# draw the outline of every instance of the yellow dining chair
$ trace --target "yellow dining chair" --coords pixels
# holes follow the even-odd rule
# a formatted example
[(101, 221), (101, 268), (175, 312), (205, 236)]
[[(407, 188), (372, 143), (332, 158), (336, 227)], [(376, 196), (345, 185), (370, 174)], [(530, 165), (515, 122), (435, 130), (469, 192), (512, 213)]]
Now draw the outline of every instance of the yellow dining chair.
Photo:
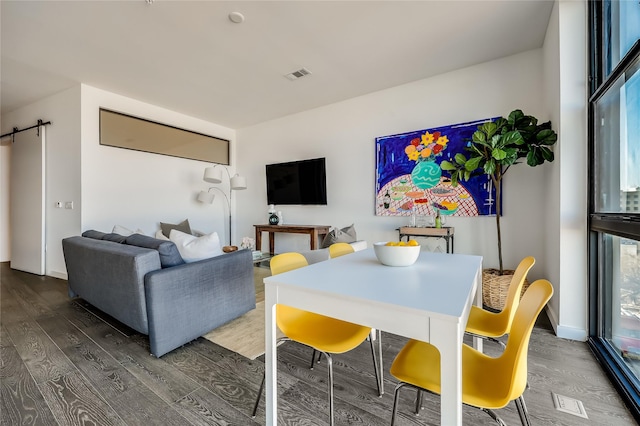
[(335, 243), (329, 246), (329, 250), (330, 258), (335, 258), (347, 254), (354, 253), (354, 247), (347, 243)]
[[(472, 306), (465, 331), (469, 335), (492, 341), (501, 345), (503, 349), (505, 345), (499, 338), (509, 333), (514, 316), (520, 302), (520, 295), (527, 275), (529, 271), (535, 263), (535, 257), (529, 256), (521, 260), (515, 271), (510, 283), (504, 307), (502, 311), (496, 313), (481, 308), (474, 305)], [(415, 411), (417, 416), (422, 406), (422, 392), (419, 391), (416, 398)]]
[(495, 313), (472, 305), (465, 332), (476, 337), (480, 337), (498, 343), (504, 347), (504, 343), (496, 339), (509, 333), (514, 316), (520, 302), (520, 295), (526, 278), (529, 271), (535, 263), (535, 258), (530, 255), (521, 261), (515, 271), (510, 283), (504, 308), (499, 312)]
[[(549, 281), (540, 279), (533, 283), (526, 291), (516, 312), (505, 349), (499, 357), (494, 358), (480, 352), (465, 344), (462, 348), (462, 403), (482, 409), (498, 423), (505, 425), (493, 410), (505, 407), (510, 401), (514, 400), (523, 426), (530, 425), (527, 409), (522, 395), (526, 387), (527, 379), (527, 358), (530, 336), (538, 315), (553, 294), (553, 289)], [(391, 426), (395, 423), (400, 388), (407, 386), (437, 394), (441, 391), (440, 375), (441, 359), (439, 351), (431, 344), (411, 339), (396, 357), (389, 372), (400, 381), (395, 390)]]
[[(278, 327), (285, 336), (277, 342), (289, 340), (298, 342), (322, 353), (326, 356), (328, 367), (328, 385), (330, 416), (330, 424), (334, 426), (333, 379), (332, 354), (345, 353), (359, 346), (371, 333), (371, 328), (302, 310), (289, 306), (278, 304), (276, 308), (276, 322)], [(302, 254), (292, 252), (276, 255), (271, 259), (270, 264), (272, 275), (282, 273), (309, 265)], [(383, 395), (383, 387), (376, 357), (373, 340), (370, 338), (371, 350), (379, 396)], [(264, 386), (264, 376), (263, 378), (251, 417), (255, 417)]]

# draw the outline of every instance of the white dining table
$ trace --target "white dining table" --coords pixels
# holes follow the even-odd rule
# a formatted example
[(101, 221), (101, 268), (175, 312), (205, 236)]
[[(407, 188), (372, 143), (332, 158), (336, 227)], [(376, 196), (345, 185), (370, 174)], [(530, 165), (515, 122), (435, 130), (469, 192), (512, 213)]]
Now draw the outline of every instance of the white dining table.
[(377, 260), (373, 248), (364, 250), (265, 278), (265, 323), (266, 425), (277, 426), (277, 357), (275, 304), (283, 304), (407, 337), (431, 343), (439, 349), (441, 356), (441, 425), (462, 425), (462, 394), (461, 357), (464, 332), (472, 304), (481, 305), (482, 256), (421, 252), (415, 264), (405, 267), (391, 267), (383, 265)]

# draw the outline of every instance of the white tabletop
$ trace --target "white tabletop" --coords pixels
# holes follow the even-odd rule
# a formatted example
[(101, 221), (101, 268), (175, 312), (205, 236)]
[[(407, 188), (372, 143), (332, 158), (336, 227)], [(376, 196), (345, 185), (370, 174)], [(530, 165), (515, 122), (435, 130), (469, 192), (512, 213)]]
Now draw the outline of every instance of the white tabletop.
[(443, 378), (449, 376), (453, 382), (443, 381), (442, 420), (450, 424), (459, 424), (461, 420), (461, 379), (460, 375), (462, 338), (471, 306), (475, 298), (477, 304), (480, 299), (477, 290), (481, 288), (482, 257), (477, 256), (437, 253), (422, 251), (416, 263), (407, 267), (391, 267), (382, 265), (375, 256), (373, 249), (367, 249), (264, 279), (267, 329), (267, 424), (274, 424), (277, 407), (273, 388), (276, 370), (272, 361), (276, 352), (274, 341), (275, 321), (273, 308), (276, 303), (288, 305), (407, 337), (430, 342), (439, 347), (443, 356), (451, 357), (452, 363), (441, 363)]

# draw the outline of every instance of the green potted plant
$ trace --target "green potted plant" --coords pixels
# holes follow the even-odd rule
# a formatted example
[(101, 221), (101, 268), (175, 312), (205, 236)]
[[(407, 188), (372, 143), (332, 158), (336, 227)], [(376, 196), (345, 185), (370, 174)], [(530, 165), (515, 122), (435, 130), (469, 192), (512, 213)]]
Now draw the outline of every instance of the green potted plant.
[(554, 155), (551, 147), (557, 142), (557, 133), (552, 130), (550, 121), (540, 124), (535, 117), (525, 114), (518, 109), (511, 112), (507, 118), (500, 117), (494, 121), (483, 123), (474, 133), (467, 149), (468, 156), (460, 153), (455, 156), (453, 161), (441, 161), (441, 169), (450, 172), (452, 185), (456, 186), (459, 181), (466, 181), (473, 175), (481, 173), (489, 176), (496, 190), (496, 221), (499, 268), (496, 272), (501, 276), (505, 274), (503, 266), (500, 221), (502, 209), (501, 188), (503, 178), (512, 165), (518, 164), (525, 159), (528, 165), (534, 167), (554, 160)]

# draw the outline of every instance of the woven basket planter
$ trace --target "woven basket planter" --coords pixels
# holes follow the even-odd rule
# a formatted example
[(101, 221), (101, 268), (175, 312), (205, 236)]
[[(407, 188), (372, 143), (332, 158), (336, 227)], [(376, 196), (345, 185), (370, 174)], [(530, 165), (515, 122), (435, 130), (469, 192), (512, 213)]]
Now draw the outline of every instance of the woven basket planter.
[[(499, 270), (495, 269), (483, 269), (483, 279), (482, 283), (483, 287), (483, 304), (488, 307), (495, 310), (500, 311), (503, 309), (507, 298), (509, 286), (511, 282), (514, 272), (514, 270), (504, 270), (503, 275), (499, 275)], [(520, 297), (522, 296), (529, 285), (529, 281), (525, 280)]]

